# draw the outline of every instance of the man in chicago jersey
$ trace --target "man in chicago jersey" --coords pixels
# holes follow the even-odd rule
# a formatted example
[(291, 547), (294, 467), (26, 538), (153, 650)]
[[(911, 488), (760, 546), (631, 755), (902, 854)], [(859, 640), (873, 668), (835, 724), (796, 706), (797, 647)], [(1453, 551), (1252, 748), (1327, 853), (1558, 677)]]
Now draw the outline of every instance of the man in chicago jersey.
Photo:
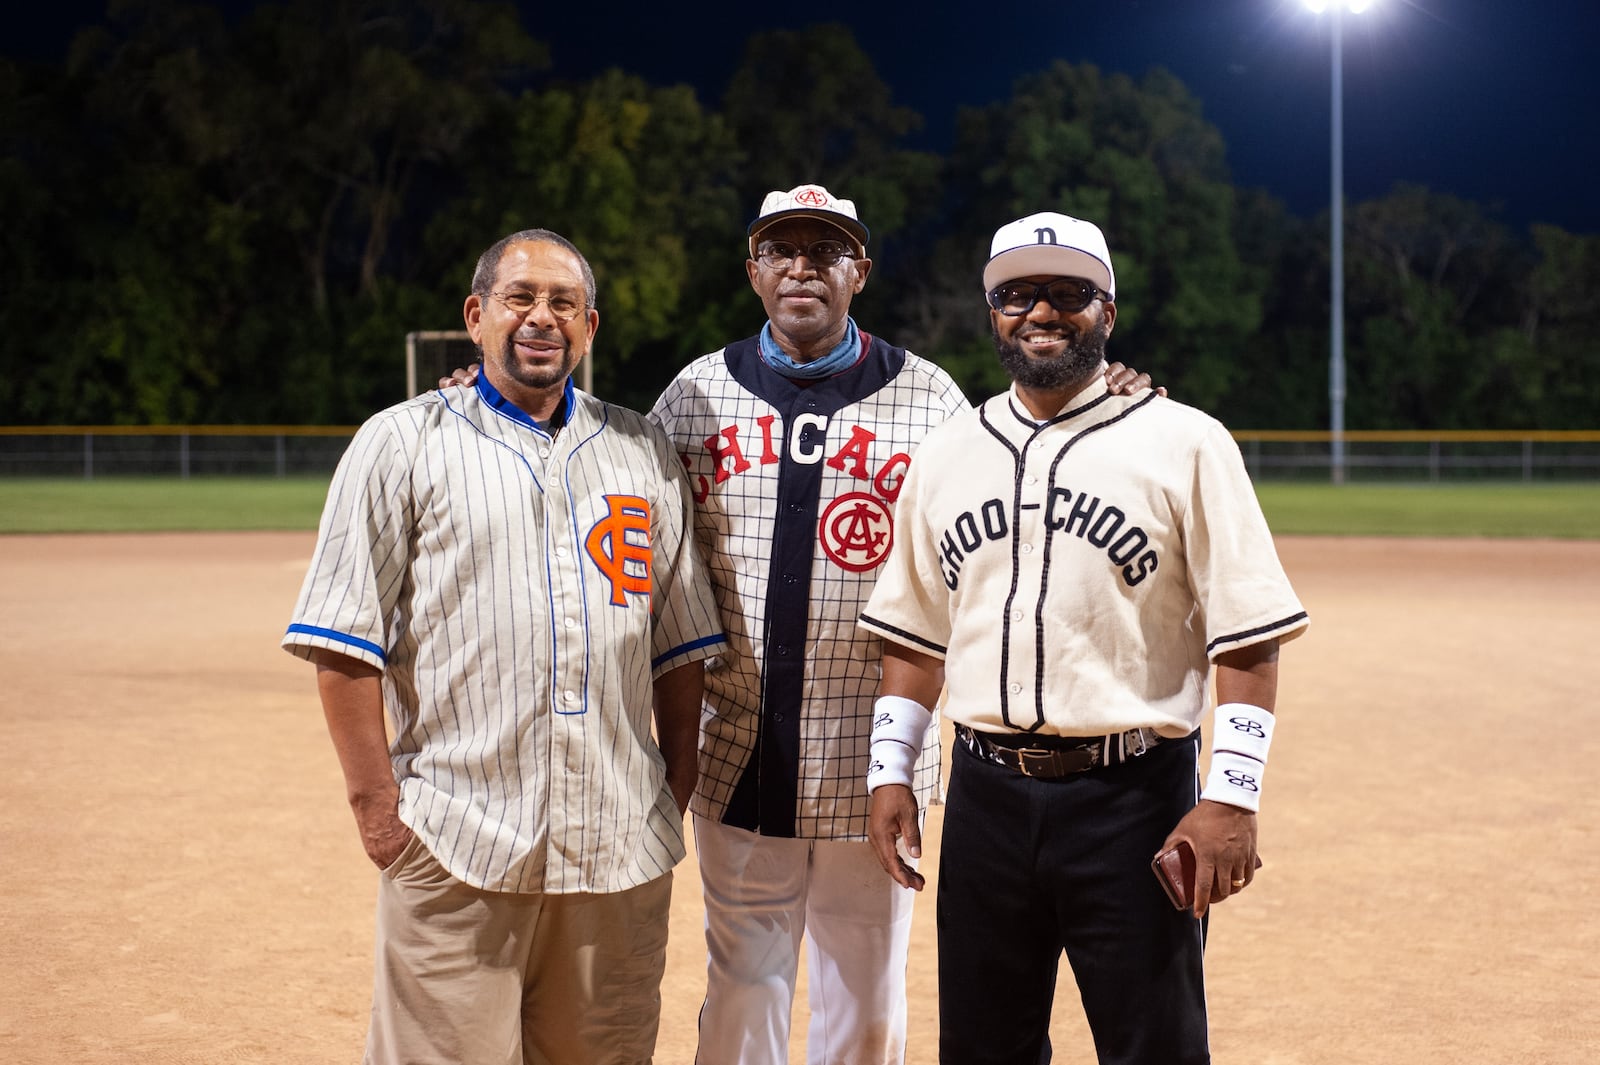
[[(854, 624), (897, 534), (892, 515), (917, 446), (934, 427), (969, 408), (957, 386), (939, 366), (860, 328), (848, 312), (871, 272), (867, 231), (852, 204), (814, 183), (768, 194), (747, 231), (747, 276), (768, 317), (759, 333), (695, 360), (668, 386), (651, 412), (679, 452), (689, 475), (695, 536), (703, 549), (729, 644), (707, 662), (699, 782), (691, 807), (706, 909), (707, 991), (699, 1032), (701, 1065), (786, 1062), (800, 942), (807, 939), (810, 1000), (808, 1061), (896, 1064), (904, 1059), (906, 963), (912, 898), (883, 877), (867, 839), (869, 800), (864, 778), (882, 641)], [(917, 746), (911, 784), (922, 805), (939, 800), (938, 730), (929, 730)], [(1118, 365), (1107, 371), (1122, 388), (1141, 389), (1149, 380)]]

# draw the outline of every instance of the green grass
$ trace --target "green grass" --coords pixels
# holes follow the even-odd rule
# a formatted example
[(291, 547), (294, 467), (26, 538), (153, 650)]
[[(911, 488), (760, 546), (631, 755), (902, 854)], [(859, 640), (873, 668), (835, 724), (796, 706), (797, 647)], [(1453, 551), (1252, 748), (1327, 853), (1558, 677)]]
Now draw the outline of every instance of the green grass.
[(316, 528), (329, 481), (327, 476), (275, 478), (253, 477), (111, 477), (95, 479), (0, 479), (0, 533), (253, 530), (295, 530)]
[(1600, 483), (1542, 484), (1503, 483), (1481, 484), (1346, 485), (1271, 483), (1257, 484), (1257, 491), (1270, 525), (1276, 534), (1390, 536), (1600, 539)]
[[(1600, 539), (1600, 483), (1560, 484), (1329, 485), (1266, 482), (1256, 486), (1270, 524), (1278, 534)], [(197, 478), (0, 479), (0, 533), (315, 529), (327, 486), (327, 477), (284, 478)]]

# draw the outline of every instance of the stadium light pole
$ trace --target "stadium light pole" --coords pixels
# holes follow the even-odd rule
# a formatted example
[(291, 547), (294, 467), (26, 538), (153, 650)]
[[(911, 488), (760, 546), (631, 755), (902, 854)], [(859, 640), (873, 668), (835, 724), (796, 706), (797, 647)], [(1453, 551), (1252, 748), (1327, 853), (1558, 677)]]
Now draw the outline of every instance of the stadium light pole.
[(1345, 8), (1356, 14), (1371, 6), (1372, 0), (1304, 0), (1306, 6), (1315, 13), (1328, 12), (1330, 19), (1331, 58), (1331, 116), (1330, 165), (1331, 187), (1330, 236), (1330, 349), (1329, 372), (1330, 430), (1330, 476), (1334, 484), (1345, 483), (1346, 463), (1344, 432), (1344, 407), (1346, 391), (1344, 336), (1343, 189), (1342, 38), (1342, 15)]

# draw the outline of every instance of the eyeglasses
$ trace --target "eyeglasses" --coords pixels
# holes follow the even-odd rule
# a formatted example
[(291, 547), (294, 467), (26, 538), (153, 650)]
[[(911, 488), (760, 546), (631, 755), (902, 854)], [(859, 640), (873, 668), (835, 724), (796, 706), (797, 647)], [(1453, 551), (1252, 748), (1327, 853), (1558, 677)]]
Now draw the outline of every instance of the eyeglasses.
[(1027, 315), (1040, 300), (1045, 300), (1058, 312), (1068, 314), (1082, 311), (1097, 298), (1110, 301), (1111, 295), (1086, 280), (1077, 278), (1063, 278), (1043, 284), (1015, 281), (998, 286), (986, 295), (991, 307), (1006, 316), (1015, 317)]
[(519, 317), (525, 317), (542, 301), (546, 304), (552, 316), (557, 320), (563, 322), (569, 321), (578, 316), (585, 308), (585, 304), (571, 295), (559, 293), (554, 295), (542, 296), (522, 291), (515, 292), (490, 292), (489, 295), (501, 302), (506, 308)]
[(842, 259), (854, 258), (854, 252), (848, 244), (834, 239), (822, 239), (801, 247), (790, 241), (774, 240), (761, 242), (757, 249), (756, 257), (769, 268), (780, 270), (789, 268), (795, 259), (803, 255), (813, 267), (823, 269), (833, 266)]

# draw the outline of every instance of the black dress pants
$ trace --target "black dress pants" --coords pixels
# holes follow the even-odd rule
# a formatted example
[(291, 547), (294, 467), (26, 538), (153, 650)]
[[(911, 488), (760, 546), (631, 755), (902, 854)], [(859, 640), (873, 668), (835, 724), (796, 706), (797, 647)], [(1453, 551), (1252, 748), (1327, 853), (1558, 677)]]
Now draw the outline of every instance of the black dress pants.
[(1185, 739), (1169, 740), (1131, 761), (1055, 779), (1030, 778), (983, 760), (956, 743), (942, 837), (937, 905), (940, 1011), (940, 1059), (943, 1065), (1034, 1065), (1050, 1062), (1049, 1020), (1060, 959), (1064, 952), (1075, 976), (1101, 1065), (1205, 1065), (1210, 1061), (1202, 968), (1203, 922), (1173, 908), (1149, 868), (1167, 834), (1197, 801), (1199, 733)]

